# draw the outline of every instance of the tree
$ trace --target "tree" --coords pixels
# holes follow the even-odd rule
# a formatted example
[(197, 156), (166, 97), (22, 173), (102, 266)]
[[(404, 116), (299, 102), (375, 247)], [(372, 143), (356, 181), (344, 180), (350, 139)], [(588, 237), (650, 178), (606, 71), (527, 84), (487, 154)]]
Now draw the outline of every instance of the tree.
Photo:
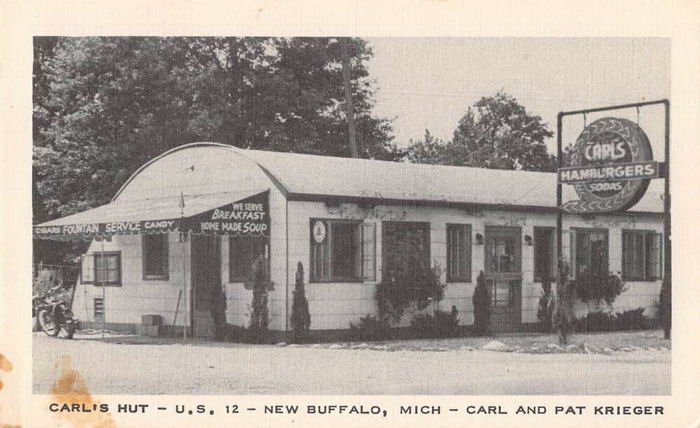
[(503, 92), (498, 92), (495, 96), (481, 98), (460, 120), (451, 141), (446, 142), (434, 137), (427, 131), (423, 141), (412, 141), (406, 157), (412, 162), (491, 168), (546, 171), (554, 171), (556, 167), (556, 157), (547, 152), (545, 140), (553, 135), (539, 116), (529, 114), (523, 106), (519, 104), (515, 98)]
[(56, 47), (61, 39), (56, 37), (35, 37), (33, 47), (33, 132), (34, 144), (39, 146), (43, 145), (42, 136), (40, 130), (45, 129), (48, 125), (52, 113), (47, 106), (49, 98), (49, 82), (47, 70), (47, 60), (53, 56)]
[[(213, 141), (245, 148), (345, 156), (350, 156), (340, 46), (336, 38), (265, 38), (205, 37), (183, 38), (131, 37), (87, 37), (83, 38), (38, 38), (35, 42), (35, 127), (34, 174), (39, 205), (46, 211), (41, 220), (74, 213), (106, 202), (131, 174), (146, 161), (175, 146), (194, 141)], [(366, 64), (372, 55), (371, 48), (362, 39), (347, 39), (349, 73), (356, 130), (360, 143), (359, 157), (396, 160), (404, 154), (392, 143), (392, 129), (389, 121), (373, 114), (374, 83), (369, 78)]]
[(45, 77), (49, 83), (46, 99), (42, 101), (50, 115), (46, 125), (39, 130), (39, 138), (45, 145), (34, 149), (34, 166), (37, 188), (47, 212), (50, 217), (70, 214), (108, 201), (113, 193), (139, 165), (156, 154), (187, 139), (182, 131), (187, 122), (181, 119), (186, 115), (193, 94), (186, 80), (179, 77), (190, 69), (182, 58), (187, 55), (188, 47), (186, 43), (157, 38), (77, 38), (73, 39), (60, 39), (51, 56), (44, 61)]
[(358, 157), (358, 151), (355, 126), (354, 121), (354, 115), (353, 100), (351, 78), (351, 69), (348, 48), (347, 38), (340, 38), (339, 41), (341, 48), (341, 70), (343, 79), (344, 91), (344, 99), (348, 128), (348, 136), (350, 151), (352, 157)]

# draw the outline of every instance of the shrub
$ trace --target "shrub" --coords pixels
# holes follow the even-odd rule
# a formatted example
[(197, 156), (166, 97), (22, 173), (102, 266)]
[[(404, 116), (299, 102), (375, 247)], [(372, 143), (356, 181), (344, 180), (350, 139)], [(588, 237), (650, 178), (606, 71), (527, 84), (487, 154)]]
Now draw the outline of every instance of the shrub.
[(472, 299), (474, 311), (474, 321), (473, 325), (474, 333), (478, 336), (490, 335), (490, 318), (491, 298), (483, 270), (481, 271), (477, 278), (477, 282)]
[(578, 332), (594, 332), (611, 331), (615, 329), (615, 316), (609, 313), (599, 311), (595, 312), (590, 312), (584, 317), (575, 319), (573, 323), (574, 330)]
[(296, 343), (303, 339), (308, 333), (310, 326), (310, 315), (308, 307), (308, 302), (305, 296), (304, 286), (303, 277), (304, 279), (303, 266), (300, 261), (297, 267), (295, 288), (293, 292), (293, 303), (291, 317), (291, 321), (293, 332), (293, 341)]
[(411, 322), (411, 327), (420, 337), (453, 337), (458, 335), (459, 331), (459, 319), (457, 318), (458, 312), (454, 304), (450, 312), (435, 310), (433, 314), (416, 314)]
[(585, 303), (605, 301), (610, 306), (618, 296), (625, 290), (623, 281), (616, 275), (611, 273), (607, 275), (580, 275), (580, 277), (570, 282), (571, 286), (575, 289), (577, 297)]
[(224, 328), (224, 339), (233, 342), (252, 343), (255, 341), (249, 329), (241, 326), (230, 324), (226, 324)]
[(552, 324), (553, 300), (551, 291), (552, 291), (551, 283), (549, 279), (542, 279), (542, 286), (543, 292), (539, 300), (537, 316), (540, 326), (542, 332), (548, 332), (552, 330)]
[(226, 314), (227, 302), (225, 292), (221, 286), (214, 286), (209, 289), (209, 305), (213, 323), (214, 325), (215, 340), (223, 340), (227, 338), (227, 329)]
[(567, 263), (563, 263), (558, 273), (557, 290), (557, 295), (553, 306), (552, 323), (558, 334), (559, 344), (563, 346), (568, 343), (568, 337), (573, 329), (573, 322), (575, 319), (573, 308), (574, 294), (572, 282), (567, 282), (569, 267)]
[(268, 303), (268, 286), (265, 277), (265, 261), (262, 255), (254, 262), (253, 273), (253, 296), (251, 306), (251, 316), (249, 329), (252, 340), (262, 342), (266, 340), (268, 329), (269, 316)]
[(624, 311), (616, 314), (598, 311), (589, 313), (584, 317), (576, 319), (573, 323), (577, 332), (599, 332), (649, 329), (654, 328), (656, 324), (653, 319), (644, 315), (645, 308), (641, 307), (636, 309)]
[(629, 310), (616, 314), (616, 329), (623, 330), (641, 330), (654, 328), (656, 324), (653, 319), (644, 315), (645, 308), (641, 307), (633, 310)]
[(350, 328), (352, 337), (357, 340), (376, 340), (389, 339), (391, 335), (391, 328), (388, 320), (368, 315), (361, 318), (359, 324), (350, 323)]
[(396, 269), (378, 284), (375, 295), (380, 317), (385, 318), (390, 317), (395, 321), (399, 321), (410, 304), (415, 303), (418, 310), (425, 309), (430, 302), (443, 300), (445, 285), (440, 281), (441, 271), (440, 265), (436, 264), (432, 269), (423, 263), (419, 263), (412, 272)]
[(661, 301), (659, 300), (655, 300), (653, 306), (654, 304), (655, 317), (654, 315), (653, 322), (657, 325), (662, 325), (663, 320), (662, 319), (662, 310)]

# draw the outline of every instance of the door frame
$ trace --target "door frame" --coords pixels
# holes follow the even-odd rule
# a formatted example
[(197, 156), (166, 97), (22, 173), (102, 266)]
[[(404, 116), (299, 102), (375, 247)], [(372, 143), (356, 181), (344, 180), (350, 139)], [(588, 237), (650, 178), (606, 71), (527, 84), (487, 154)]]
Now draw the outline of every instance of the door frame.
[(195, 260), (197, 253), (195, 249), (195, 240), (202, 239), (211, 239), (215, 240), (216, 251), (218, 262), (218, 267), (219, 271), (218, 275), (220, 279), (218, 286), (222, 286), (221, 281), (223, 274), (221, 271), (222, 267), (222, 257), (221, 236), (216, 234), (201, 234), (199, 235), (191, 234), (189, 238), (190, 256), (190, 270), (189, 274), (191, 287), (189, 292), (190, 300), (189, 304), (190, 308), (190, 315), (191, 335), (195, 338), (197, 330), (197, 311), (200, 310), (197, 306), (197, 288), (195, 272)]
[[(522, 303), (523, 275), (522, 271), (523, 267), (522, 258), (522, 226), (510, 226), (486, 225), (484, 229), (484, 273), (489, 289), (489, 293), (491, 300), (490, 305), (492, 319), (494, 315), (500, 316), (514, 324), (512, 327), (518, 332), (522, 324)], [(514, 291), (516, 294), (512, 296), (513, 304), (507, 308), (497, 307), (493, 305), (493, 299), (492, 290), (490, 282), (493, 278), (489, 268), (489, 256), (488, 252), (489, 246), (489, 239), (495, 235), (503, 235), (515, 237), (516, 272), (505, 274), (503, 276), (512, 280), (518, 280), (519, 284)]]

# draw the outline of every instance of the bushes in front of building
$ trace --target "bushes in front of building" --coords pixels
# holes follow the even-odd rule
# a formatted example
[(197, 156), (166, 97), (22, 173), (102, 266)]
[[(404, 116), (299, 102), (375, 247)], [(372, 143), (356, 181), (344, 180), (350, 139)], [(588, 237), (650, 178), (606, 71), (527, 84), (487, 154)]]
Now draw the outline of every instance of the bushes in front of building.
[(445, 337), (454, 337), (459, 335), (459, 325), (458, 312), (455, 305), (453, 305), (450, 312), (445, 311), (435, 310), (432, 315), (430, 313), (422, 314), (416, 314), (411, 322), (411, 329), (420, 337), (438, 338)]
[(253, 280), (253, 294), (251, 306), (250, 322), (249, 327), (250, 339), (254, 342), (260, 343), (267, 341), (269, 319), (268, 298), (268, 284), (265, 278), (265, 259), (261, 255), (254, 263), (252, 274)]
[(268, 332), (269, 315), (268, 302), (268, 282), (265, 278), (265, 262), (264, 258), (259, 258), (254, 264), (250, 280), (253, 285), (253, 297), (250, 307), (250, 323), (248, 328), (227, 323), (226, 319), (227, 297), (222, 287), (210, 287), (208, 296), (210, 312), (214, 326), (214, 335), (216, 340), (250, 343), (264, 343), (269, 341)]
[(490, 335), (491, 333), (490, 323), (491, 297), (486, 280), (484, 272), (481, 270), (477, 278), (477, 282), (472, 299), (474, 315), (473, 331), (475, 335), (480, 336)]
[(612, 313), (600, 311), (590, 312), (585, 316), (574, 320), (574, 330), (580, 333), (589, 332), (602, 332), (632, 330), (643, 330), (656, 328), (659, 322), (653, 318), (644, 315), (645, 308), (641, 307), (640, 308), (624, 311), (620, 313)]
[(408, 307), (414, 304), (418, 310), (423, 310), (432, 302), (438, 302), (443, 299), (445, 284), (441, 280), (441, 269), (439, 264), (435, 264), (432, 268), (428, 265), (419, 262), (412, 270), (405, 270), (397, 269), (378, 284), (375, 295), (380, 318), (390, 319), (396, 322), (400, 320)]
[(658, 326), (658, 322), (654, 318), (645, 316), (644, 313), (646, 308), (640, 307), (639, 308), (625, 311), (616, 314), (615, 325), (618, 330), (643, 330), (656, 328)]
[(542, 289), (542, 294), (539, 300), (538, 305), (537, 317), (540, 327), (540, 331), (545, 332), (551, 332), (553, 327), (552, 322), (552, 316), (554, 308), (554, 302), (551, 282), (549, 278), (544, 278), (541, 283)]
[(434, 338), (455, 337), (460, 334), (460, 330), (457, 307), (453, 305), (451, 311), (434, 310), (433, 313), (415, 314), (410, 324), (410, 328), (392, 328), (390, 320), (382, 317), (369, 315), (360, 318), (359, 323), (350, 323), (350, 340), (358, 340), (369, 341), (416, 338)]
[(625, 291), (625, 284), (618, 275), (611, 273), (605, 275), (580, 275), (569, 283), (569, 287), (574, 289), (578, 298), (585, 303), (594, 302), (601, 302), (603, 301), (609, 305), (612, 305), (616, 298)]
[(388, 319), (379, 317), (369, 315), (361, 317), (359, 323), (350, 323), (351, 339), (356, 340), (384, 340), (392, 338), (392, 330)]
[(300, 261), (297, 267), (295, 287), (293, 291), (293, 302), (291, 316), (291, 323), (293, 332), (293, 336), (292, 340), (296, 343), (302, 341), (308, 336), (311, 320), (308, 306), (308, 302), (305, 296), (304, 279), (304, 272), (302, 263)]
[(216, 340), (228, 340), (229, 334), (229, 326), (226, 321), (227, 297), (222, 287), (210, 287), (208, 296), (209, 300), (210, 314), (211, 314), (214, 326), (214, 335)]
[(552, 327), (557, 330), (559, 345), (562, 346), (567, 345), (569, 336), (573, 331), (573, 321), (575, 320), (574, 307), (575, 293), (574, 286), (567, 280), (570, 269), (568, 264), (564, 262), (558, 274), (561, 280), (557, 280), (556, 291), (556, 298), (553, 305), (552, 312)]

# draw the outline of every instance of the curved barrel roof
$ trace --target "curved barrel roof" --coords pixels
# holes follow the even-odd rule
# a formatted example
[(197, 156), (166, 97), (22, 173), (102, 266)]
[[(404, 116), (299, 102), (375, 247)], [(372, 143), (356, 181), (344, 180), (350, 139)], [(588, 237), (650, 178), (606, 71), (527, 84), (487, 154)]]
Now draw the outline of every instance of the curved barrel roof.
[[(194, 143), (175, 148), (147, 163), (129, 179), (115, 197), (120, 198), (138, 178), (156, 169), (161, 171), (157, 179), (164, 187), (175, 186), (175, 182), (193, 180), (179, 170), (192, 163), (198, 173), (197, 183), (189, 183), (201, 193), (214, 193), (234, 184), (229, 177), (227, 183), (222, 183), (223, 178), (228, 177), (227, 169), (255, 163), (290, 199), (327, 197), (413, 201), (428, 203), (454, 203), (516, 206), (521, 207), (554, 208), (556, 204), (556, 174), (552, 173), (420, 164), (243, 149), (215, 143)], [(631, 211), (663, 212), (663, 180), (653, 180), (647, 193)], [(565, 201), (576, 198), (572, 186), (565, 186)], [(244, 180), (251, 185), (261, 176), (248, 172)], [(152, 168), (156, 165), (170, 162), (174, 164), (167, 168)], [(162, 177), (166, 169), (171, 177)], [(181, 159), (173, 163), (174, 158)]]

